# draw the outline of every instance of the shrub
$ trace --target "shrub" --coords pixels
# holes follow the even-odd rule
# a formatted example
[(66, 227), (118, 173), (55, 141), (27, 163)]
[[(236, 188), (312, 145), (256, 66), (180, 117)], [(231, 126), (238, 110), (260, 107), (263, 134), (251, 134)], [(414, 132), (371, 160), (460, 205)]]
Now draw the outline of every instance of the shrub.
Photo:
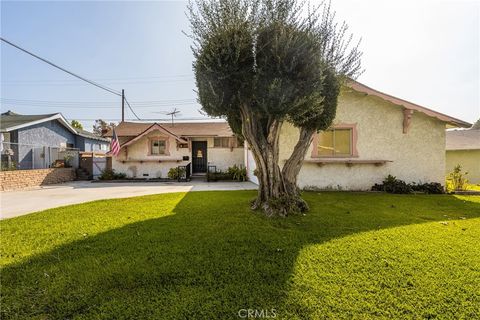
[(72, 161), (74, 157), (73, 156), (73, 155), (67, 153), (64, 157), (64, 166), (65, 168), (69, 168), (72, 167), (71, 161)]
[(416, 183), (411, 184), (413, 191), (423, 192), (427, 194), (442, 194), (445, 192), (444, 188), (440, 183), (436, 182), (431, 182), (429, 183), (424, 183), (414, 184)]
[(207, 175), (207, 181), (218, 181), (233, 180), (233, 175), (227, 172), (217, 171), (215, 172), (208, 172)]
[(118, 180), (127, 178), (125, 173), (116, 173), (114, 170), (110, 169), (104, 169), (99, 177), (99, 180)]
[(176, 180), (177, 180), (185, 175), (185, 168), (181, 167), (174, 167), (170, 169), (167, 175), (169, 179)]
[(453, 171), (448, 174), (446, 183), (448, 192), (449, 191), (458, 191), (465, 190), (468, 183), (468, 180), (464, 177), (469, 174), (467, 173), (469, 172), (463, 172), (462, 174), (462, 169), (460, 164), (459, 164), (454, 167)]
[(10, 162), (10, 164), (6, 161), (2, 161), (0, 167), (1, 171), (11, 171), (16, 170), (18, 169), (17, 165), (14, 161)]
[(442, 185), (436, 182), (424, 183), (418, 183), (420, 184), (412, 183), (406, 183), (405, 181), (398, 179), (394, 176), (388, 175), (381, 184), (376, 184), (370, 189), (373, 191), (381, 191), (389, 193), (400, 194), (409, 194), (413, 192), (413, 191), (422, 192), (429, 194), (440, 194), (444, 193), (444, 189)]
[(388, 193), (401, 194), (407, 194), (412, 193), (412, 189), (410, 185), (408, 185), (405, 181), (398, 179), (394, 176), (390, 175), (388, 175), (383, 181), (381, 185), (379, 187), (384, 190), (378, 190), (378, 186), (375, 191), (384, 191)]
[(239, 181), (241, 181), (242, 182), (247, 180), (247, 173), (246, 168), (242, 166), (237, 166), (236, 164), (231, 167), (230, 166), (227, 170), (228, 175), (230, 175), (232, 180)]

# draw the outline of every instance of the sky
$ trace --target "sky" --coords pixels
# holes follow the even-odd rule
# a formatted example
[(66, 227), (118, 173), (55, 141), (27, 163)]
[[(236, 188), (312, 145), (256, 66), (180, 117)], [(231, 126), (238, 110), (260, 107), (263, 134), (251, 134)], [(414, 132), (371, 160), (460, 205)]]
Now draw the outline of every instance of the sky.
[[(181, 112), (177, 119), (201, 119), (200, 106), (196, 101), (195, 84), (192, 69), (191, 41), (183, 32), (189, 32), (189, 24), (185, 14), (186, 1), (121, 2), (109, 1), (78, 2), (64, 1), (49, 2), (1, 1), (1, 36), (12, 42), (86, 78), (96, 81), (117, 91), (124, 89), (127, 98), (141, 119), (164, 119), (164, 113), (176, 108)], [(480, 1), (461, 1), (419, 0), (415, 1), (349, 0), (331, 0), (339, 21), (346, 20), (355, 39), (362, 39), (360, 48), (363, 52), (362, 65), (365, 71), (357, 80), (381, 91), (472, 123), (480, 117)], [(121, 116), (121, 98), (76, 79), (1, 42), (0, 96), (2, 113), (9, 110), (22, 114), (43, 114), (60, 112), (68, 119), (78, 119), (86, 129), (90, 130), (94, 119), (102, 118), (111, 121), (119, 121)], [(134, 119), (133, 114), (127, 109), (126, 119)]]

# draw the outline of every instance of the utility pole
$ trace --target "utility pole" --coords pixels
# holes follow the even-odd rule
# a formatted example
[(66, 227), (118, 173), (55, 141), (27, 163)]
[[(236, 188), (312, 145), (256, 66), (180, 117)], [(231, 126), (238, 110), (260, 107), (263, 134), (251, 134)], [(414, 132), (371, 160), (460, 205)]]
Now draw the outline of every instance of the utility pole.
[(124, 89), (122, 89), (122, 116), (121, 118), (123, 123), (124, 121), (124, 108), (125, 100), (124, 93)]

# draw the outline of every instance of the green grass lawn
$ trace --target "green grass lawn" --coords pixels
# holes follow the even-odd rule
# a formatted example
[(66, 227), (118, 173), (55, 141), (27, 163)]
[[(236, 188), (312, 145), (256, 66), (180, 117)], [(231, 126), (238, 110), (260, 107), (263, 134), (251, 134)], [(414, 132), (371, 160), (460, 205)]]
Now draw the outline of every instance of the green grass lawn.
[(1, 319), (239, 319), (239, 309), (275, 310), (276, 319), (429, 318), (480, 318), (480, 196), (430, 195), (395, 195), (364, 193), (309, 192), (304, 195), (312, 209), (307, 215), (280, 219), (268, 219), (249, 210), (248, 203), (256, 194), (252, 191), (229, 191), (164, 194), (124, 199), (99, 201), (49, 210), (0, 222), (1, 232)]

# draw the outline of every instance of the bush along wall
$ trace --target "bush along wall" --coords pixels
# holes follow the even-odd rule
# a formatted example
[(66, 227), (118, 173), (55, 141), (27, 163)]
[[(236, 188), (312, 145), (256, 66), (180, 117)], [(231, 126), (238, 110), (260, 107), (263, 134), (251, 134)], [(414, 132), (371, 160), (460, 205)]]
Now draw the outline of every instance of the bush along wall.
[(422, 192), (428, 194), (441, 194), (445, 193), (444, 187), (440, 183), (436, 182), (422, 183), (406, 183), (405, 181), (398, 179), (394, 176), (388, 175), (381, 184), (376, 184), (370, 189), (373, 191), (379, 191), (396, 194), (410, 194), (414, 192)]

